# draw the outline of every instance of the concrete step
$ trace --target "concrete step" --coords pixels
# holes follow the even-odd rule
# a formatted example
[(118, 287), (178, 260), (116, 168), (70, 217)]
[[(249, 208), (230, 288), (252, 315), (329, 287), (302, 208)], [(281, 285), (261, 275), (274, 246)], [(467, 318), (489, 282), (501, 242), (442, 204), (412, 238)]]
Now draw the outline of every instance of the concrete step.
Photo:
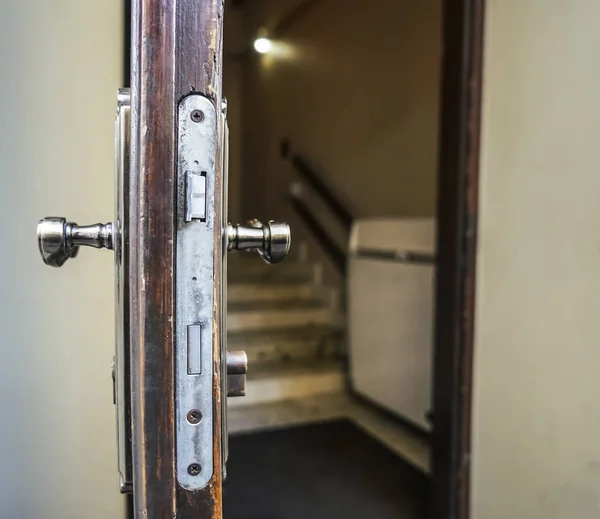
[(249, 367), (246, 386), (246, 397), (228, 398), (228, 408), (234, 408), (244, 407), (273, 402), (339, 392), (344, 390), (346, 386), (346, 379), (342, 363), (333, 361), (321, 362), (313, 362), (288, 364), (282, 363), (269, 363), (257, 368)]
[(340, 326), (344, 323), (341, 314), (325, 302), (318, 300), (289, 300), (285, 301), (273, 301), (233, 303), (228, 304), (227, 332), (237, 332), (259, 330), (271, 330), (285, 328), (298, 328), (311, 325), (318, 326)]
[[(232, 251), (227, 255), (228, 264), (232, 266), (245, 265), (265, 264), (264, 260), (254, 251)], [(284, 264), (293, 263), (306, 263), (306, 260), (301, 258), (293, 246), (292, 248), (284, 260)]]
[(242, 283), (229, 284), (227, 296), (229, 303), (237, 303), (254, 301), (258, 302), (265, 301), (290, 300), (290, 299), (301, 300), (311, 299), (315, 294), (314, 286), (310, 283), (306, 282), (262, 283), (257, 283), (246, 282)]
[(297, 283), (320, 283), (320, 273), (321, 269), (320, 265), (311, 263), (289, 262), (285, 259), (281, 264), (269, 265), (262, 261), (246, 261), (230, 262), (228, 266), (227, 279), (229, 286), (234, 284), (259, 283), (282, 283), (286, 282)]
[(291, 363), (313, 360), (336, 359), (341, 359), (344, 346), (343, 333), (339, 328), (328, 326), (306, 326), (306, 327), (277, 330), (232, 333), (228, 333), (228, 349), (245, 351), (248, 357), (249, 365), (253, 367), (261, 364), (274, 362)]

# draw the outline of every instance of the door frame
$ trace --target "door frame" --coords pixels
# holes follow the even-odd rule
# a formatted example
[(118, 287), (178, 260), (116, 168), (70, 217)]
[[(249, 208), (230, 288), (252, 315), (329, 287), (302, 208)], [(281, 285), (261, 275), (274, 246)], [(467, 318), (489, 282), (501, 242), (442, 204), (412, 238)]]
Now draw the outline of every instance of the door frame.
[[(469, 518), (470, 481), (472, 382), (478, 204), (479, 157), (481, 122), (481, 99), (483, 83), (483, 47), (485, 0), (443, 0), (443, 47), (438, 159), (437, 242), (437, 259), (434, 352), (433, 405), (433, 428), (431, 436), (431, 519), (465, 519)], [(125, 57), (129, 54), (131, 0), (124, 0), (125, 29), (124, 34)], [(124, 84), (128, 84), (130, 71), (129, 60), (124, 59)]]
[(431, 440), (431, 519), (465, 519), (469, 518), (470, 496), (471, 427), (473, 349), (476, 269), (479, 163), (483, 74), (483, 44), (485, 0), (444, 0), (442, 78), (438, 156), (437, 253), (438, 262), (435, 291), (434, 370), (433, 385), (433, 430)]

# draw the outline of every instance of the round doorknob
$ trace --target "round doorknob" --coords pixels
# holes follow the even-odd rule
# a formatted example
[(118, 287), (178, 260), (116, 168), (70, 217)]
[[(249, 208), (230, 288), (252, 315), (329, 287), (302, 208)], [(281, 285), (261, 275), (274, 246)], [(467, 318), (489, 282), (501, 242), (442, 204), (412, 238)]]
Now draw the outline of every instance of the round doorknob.
[(269, 221), (265, 224), (256, 219), (249, 222), (247, 226), (229, 224), (227, 228), (227, 246), (228, 250), (256, 250), (267, 263), (277, 263), (283, 260), (289, 251), (291, 243), (291, 231), (289, 225), (283, 222)]
[(75, 223), (69, 222), (63, 217), (46, 217), (39, 222), (37, 228), (38, 244), (41, 256), (45, 264), (55, 267), (61, 267), (68, 259), (77, 256), (79, 246), (89, 246), (97, 248), (113, 249), (113, 223), (79, 226)]

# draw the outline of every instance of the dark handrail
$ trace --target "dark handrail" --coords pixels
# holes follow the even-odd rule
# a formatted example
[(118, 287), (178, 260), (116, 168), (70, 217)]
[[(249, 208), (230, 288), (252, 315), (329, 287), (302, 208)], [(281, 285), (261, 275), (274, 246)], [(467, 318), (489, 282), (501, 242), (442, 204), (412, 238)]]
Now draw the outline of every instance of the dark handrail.
[(295, 169), (302, 177), (325, 202), (331, 210), (343, 225), (346, 231), (349, 232), (354, 218), (352, 214), (348, 209), (336, 196), (332, 191), (321, 179), (318, 174), (301, 155), (295, 154), (291, 156), (291, 162)]
[(346, 272), (346, 256), (345, 251), (341, 248), (332, 240), (323, 226), (319, 222), (308, 207), (302, 200), (291, 194), (289, 197), (291, 205), (312, 233), (319, 244), (330, 258), (332, 262), (343, 276)]
[(389, 261), (401, 263), (431, 265), (435, 264), (435, 255), (429, 253), (407, 250), (402, 251), (375, 249), (369, 248), (359, 248), (351, 254), (353, 257), (385, 261)]

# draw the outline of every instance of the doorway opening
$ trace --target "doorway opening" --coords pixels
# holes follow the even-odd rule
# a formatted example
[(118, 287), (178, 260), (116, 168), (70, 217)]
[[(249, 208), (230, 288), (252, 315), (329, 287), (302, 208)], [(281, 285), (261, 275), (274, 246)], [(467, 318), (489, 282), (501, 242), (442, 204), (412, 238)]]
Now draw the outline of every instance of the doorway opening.
[[(226, 3), (223, 79), (230, 128), (229, 219), (235, 221), (267, 216), (292, 223), (292, 254), (281, 267), (266, 270), (255, 257), (243, 255), (229, 258), (229, 348), (246, 350), (249, 360), (247, 397), (229, 400), (230, 457), (224, 491), (225, 517), (336, 517), (362, 517), (372, 510), (395, 517), (468, 518), (469, 484), (472, 313), (474, 296), (478, 159), (484, 0), (403, 2), (375, 1), (367, 6), (335, 0), (231, 0)], [(128, 43), (130, 1), (125, 1), (126, 20), (125, 39)], [(129, 60), (125, 59), (125, 79), (129, 77)]]
[(473, 297), (476, 197), (481, 46), (482, 2), (391, 2), (380, 0), (365, 5), (331, 0), (238, 0), (227, 3), (224, 40), (224, 85), (230, 129), (229, 210), (231, 221), (268, 216), (291, 223), (293, 235), (291, 256), (277, 269), (265, 269), (254, 256), (229, 257), (228, 341), (230, 349), (245, 349), (249, 358), (247, 397), (229, 400), (230, 460), (224, 490), (224, 511), (229, 518), (246, 517), (251, 503), (258, 517), (364, 517), (366, 510), (377, 510), (379, 517), (467, 517), (470, 398), (470, 306)]

